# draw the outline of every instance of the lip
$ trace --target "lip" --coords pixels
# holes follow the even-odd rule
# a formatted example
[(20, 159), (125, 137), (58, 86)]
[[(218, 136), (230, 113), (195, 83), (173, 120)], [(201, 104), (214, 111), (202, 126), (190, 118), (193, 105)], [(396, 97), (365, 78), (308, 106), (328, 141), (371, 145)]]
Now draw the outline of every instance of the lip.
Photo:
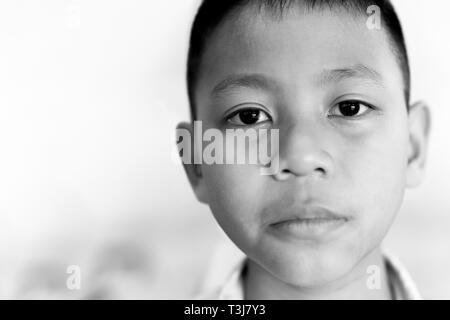
[(323, 207), (305, 207), (304, 209), (298, 210), (293, 213), (287, 215), (278, 219), (270, 224), (275, 224), (287, 222), (294, 220), (303, 220), (326, 219), (349, 219), (349, 217), (335, 212)]
[(293, 238), (303, 240), (326, 240), (346, 225), (351, 219), (350, 217), (342, 215), (322, 207), (308, 207), (278, 219), (269, 224), (268, 228), (271, 233), (281, 238)]

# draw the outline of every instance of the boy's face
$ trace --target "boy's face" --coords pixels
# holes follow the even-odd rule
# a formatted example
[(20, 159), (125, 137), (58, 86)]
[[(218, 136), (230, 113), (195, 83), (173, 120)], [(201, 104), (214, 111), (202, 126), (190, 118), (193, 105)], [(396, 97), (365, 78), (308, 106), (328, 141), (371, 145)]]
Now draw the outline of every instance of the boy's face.
[[(228, 19), (212, 36), (204, 54), (196, 94), (197, 119), (203, 121), (203, 129), (216, 128), (222, 131), (238, 128), (279, 129), (279, 150), (280, 172), (272, 176), (261, 175), (259, 165), (202, 165), (196, 188), (200, 198), (209, 204), (215, 217), (228, 235), (248, 256), (273, 275), (285, 282), (303, 286), (319, 285), (338, 279), (348, 273), (365, 256), (378, 246), (387, 232), (402, 201), (404, 190), (408, 185), (408, 158), (411, 154), (407, 112), (403, 89), (402, 74), (383, 30), (368, 30), (365, 17), (356, 18), (345, 11), (339, 14), (319, 10), (303, 14), (294, 10), (278, 20), (249, 8), (243, 11), (239, 19)], [(243, 121), (239, 114), (227, 120), (228, 114), (249, 108), (259, 110), (254, 121)], [(245, 77), (215, 94), (213, 89), (225, 79)], [(278, 223), (293, 218), (310, 220), (297, 223)]]

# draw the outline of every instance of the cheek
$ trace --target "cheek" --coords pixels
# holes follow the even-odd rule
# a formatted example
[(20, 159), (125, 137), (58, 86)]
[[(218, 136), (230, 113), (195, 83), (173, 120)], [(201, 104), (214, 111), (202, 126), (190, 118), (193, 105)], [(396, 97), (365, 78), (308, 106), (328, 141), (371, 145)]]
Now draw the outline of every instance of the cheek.
[(259, 232), (258, 227), (260, 224), (258, 212), (262, 209), (264, 196), (263, 179), (257, 167), (248, 165), (216, 165), (208, 166), (202, 165), (202, 172), (205, 183), (209, 193), (209, 204), (215, 218), (230, 238), (240, 246), (247, 247), (249, 242), (256, 241)]
[(359, 139), (355, 139), (352, 143), (347, 145), (344, 151), (345, 157), (340, 163), (345, 173), (350, 179), (348, 184), (351, 189), (352, 201), (357, 209), (362, 232), (368, 245), (381, 241), (389, 229), (403, 199), (406, 179), (407, 157), (408, 137), (406, 129), (385, 125), (369, 134), (361, 135)]

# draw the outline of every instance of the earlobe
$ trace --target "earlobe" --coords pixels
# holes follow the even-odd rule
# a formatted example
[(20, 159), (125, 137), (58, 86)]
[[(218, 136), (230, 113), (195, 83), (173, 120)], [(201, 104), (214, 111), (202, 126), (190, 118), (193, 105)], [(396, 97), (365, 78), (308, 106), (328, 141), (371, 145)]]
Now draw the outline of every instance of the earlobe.
[(176, 130), (176, 134), (177, 148), (185, 171), (191, 186), (198, 200), (203, 203), (207, 203), (207, 195), (205, 187), (201, 168), (201, 164), (194, 164), (194, 147), (193, 149), (194, 138), (193, 127), (191, 123), (183, 122), (178, 124)]
[(407, 179), (406, 183), (407, 187), (411, 188), (415, 187), (421, 183), (425, 169), (427, 155), (429, 134), (431, 125), (431, 117), (429, 108), (424, 102), (418, 102), (410, 106), (408, 118), (409, 136)]

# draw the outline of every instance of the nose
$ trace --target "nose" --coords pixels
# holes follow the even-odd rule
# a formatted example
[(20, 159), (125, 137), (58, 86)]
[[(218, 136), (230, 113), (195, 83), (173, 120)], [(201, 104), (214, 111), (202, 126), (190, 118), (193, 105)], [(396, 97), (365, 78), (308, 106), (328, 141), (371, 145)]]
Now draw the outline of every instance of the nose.
[(322, 126), (302, 121), (280, 129), (279, 162), (279, 170), (273, 177), (277, 180), (282, 181), (297, 177), (317, 178), (330, 176), (334, 170), (333, 158), (327, 150), (327, 140), (324, 128)]

